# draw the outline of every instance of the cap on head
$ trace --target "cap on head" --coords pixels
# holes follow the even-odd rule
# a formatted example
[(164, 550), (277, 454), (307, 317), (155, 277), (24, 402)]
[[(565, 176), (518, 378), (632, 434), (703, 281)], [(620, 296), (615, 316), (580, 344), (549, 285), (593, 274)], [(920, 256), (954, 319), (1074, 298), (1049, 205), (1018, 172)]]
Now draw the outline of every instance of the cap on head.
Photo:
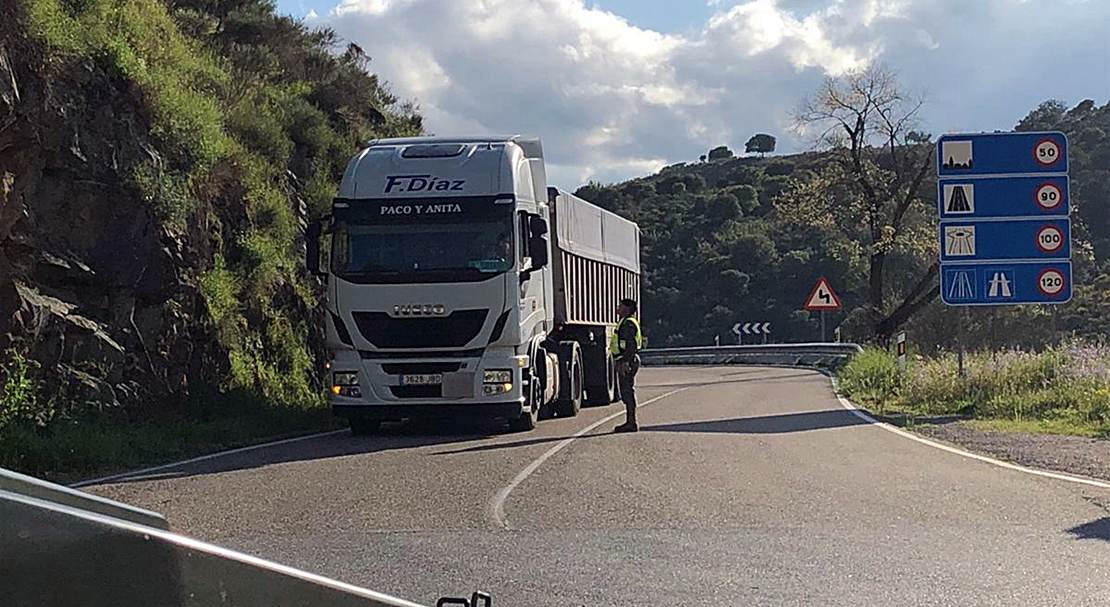
[(637, 303), (634, 299), (626, 298), (620, 300), (620, 305), (626, 307), (630, 313), (636, 313), (637, 309)]

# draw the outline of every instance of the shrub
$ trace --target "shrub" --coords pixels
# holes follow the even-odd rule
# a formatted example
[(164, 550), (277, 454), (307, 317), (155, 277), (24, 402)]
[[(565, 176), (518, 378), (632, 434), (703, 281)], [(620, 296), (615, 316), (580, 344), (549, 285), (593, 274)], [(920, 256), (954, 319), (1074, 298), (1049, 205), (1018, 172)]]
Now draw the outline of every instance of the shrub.
[(949, 355), (939, 358), (915, 360), (913, 367), (909, 369), (903, 385), (900, 402), (923, 414), (932, 415), (952, 414), (969, 404), (966, 383), (958, 377), (958, 369), (953, 356)]
[(881, 349), (869, 348), (863, 352), (854, 356), (839, 374), (839, 388), (845, 395), (870, 405), (877, 405), (881, 410), (898, 396), (902, 383), (902, 374), (899, 370), (896, 357)]
[(903, 376), (898, 373), (895, 358), (886, 352), (870, 349), (852, 359), (840, 374), (840, 387), (845, 394), (867, 405), (892, 406), (914, 414), (939, 415), (972, 412), (977, 418), (1023, 421), (1044, 421), (1054, 428), (1100, 435), (1098, 428), (1110, 429), (1110, 350), (1104, 346), (1072, 344), (1038, 353), (1014, 350), (995, 353), (976, 353), (966, 356), (964, 377), (959, 377), (957, 357), (950, 353), (931, 358), (915, 360)]
[(0, 431), (14, 421), (36, 418), (38, 396), (35, 382), (31, 376), (31, 372), (37, 363), (29, 359), (21, 352), (15, 349), (8, 349), (4, 354), (4, 359), (0, 359)]
[(789, 176), (794, 172), (795, 166), (792, 162), (784, 161), (772, 161), (766, 166), (765, 171), (766, 175), (771, 176)]

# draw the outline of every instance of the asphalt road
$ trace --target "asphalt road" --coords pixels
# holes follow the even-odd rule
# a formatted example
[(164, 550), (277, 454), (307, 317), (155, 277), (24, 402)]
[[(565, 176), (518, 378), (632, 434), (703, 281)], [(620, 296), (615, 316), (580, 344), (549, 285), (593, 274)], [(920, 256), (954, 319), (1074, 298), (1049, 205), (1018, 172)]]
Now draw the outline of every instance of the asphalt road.
[(577, 418), (544, 422), (531, 434), (507, 434), (485, 425), (427, 428), (401, 426), (369, 439), (335, 435), (203, 462), (142, 479), (90, 488), (95, 493), (162, 512), (176, 530), (235, 549), (426, 604), (443, 595), (467, 595), (476, 588), (492, 592), (495, 605), (543, 606), (660, 605), (813, 605), (1076, 606), (1110, 604), (1110, 491), (1026, 474), (938, 450), (868, 424), (840, 406), (824, 376), (803, 370), (734, 368), (645, 369), (639, 378), (641, 402), (665, 395), (642, 409), (638, 435), (610, 434), (623, 415), (567, 443), (568, 438), (617, 411), (619, 406), (584, 410)]

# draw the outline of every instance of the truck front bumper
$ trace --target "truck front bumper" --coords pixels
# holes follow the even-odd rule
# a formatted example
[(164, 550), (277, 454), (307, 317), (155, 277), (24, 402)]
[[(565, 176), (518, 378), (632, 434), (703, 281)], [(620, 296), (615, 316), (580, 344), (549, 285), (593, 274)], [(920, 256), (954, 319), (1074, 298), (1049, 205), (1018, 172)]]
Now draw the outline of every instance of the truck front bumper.
[[(391, 420), (425, 418), (515, 418), (528, 411), (522, 387), (524, 365), (512, 349), (486, 350), (471, 356), (440, 356), (416, 354), (409, 356), (377, 356), (350, 351), (337, 352), (332, 362), (332, 377), (339, 375), (349, 378), (351, 373), (357, 371), (359, 383), (344, 390), (333, 390), (329, 399), (334, 412), (341, 417), (374, 420)], [(507, 389), (498, 393), (485, 393), (493, 384), (483, 381), (486, 370), (509, 371), (511, 380), (498, 385), (511, 384)], [(405, 386), (402, 379), (405, 374), (442, 374), (443, 384)]]
[(394, 421), (406, 419), (440, 419), (513, 418), (520, 415), (523, 405), (519, 402), (505, 402), (501, 403), (468, 403), (464, 404), (406, 405), (352, 405), (332, 404), (333, 411), (338, 417), (384, 421)]

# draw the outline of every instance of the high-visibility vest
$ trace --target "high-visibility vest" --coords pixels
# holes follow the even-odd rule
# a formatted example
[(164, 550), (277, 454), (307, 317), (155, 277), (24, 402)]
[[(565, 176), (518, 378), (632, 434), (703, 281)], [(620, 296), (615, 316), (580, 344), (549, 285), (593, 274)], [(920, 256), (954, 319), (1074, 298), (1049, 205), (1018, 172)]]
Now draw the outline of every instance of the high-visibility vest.
[(621, 340), (619, 336), (620, 328), (624, 322), (631, 322), (635, 329), (635, 338), (637, 351), (641, 350), (643, 341), (641, 327), (639, 322), (633, 315), (625, 318), (619, 322), (611, 338), (610, 350), (612, 354), (617, 355), (627, 349), (628, 345), (625, 341)]

